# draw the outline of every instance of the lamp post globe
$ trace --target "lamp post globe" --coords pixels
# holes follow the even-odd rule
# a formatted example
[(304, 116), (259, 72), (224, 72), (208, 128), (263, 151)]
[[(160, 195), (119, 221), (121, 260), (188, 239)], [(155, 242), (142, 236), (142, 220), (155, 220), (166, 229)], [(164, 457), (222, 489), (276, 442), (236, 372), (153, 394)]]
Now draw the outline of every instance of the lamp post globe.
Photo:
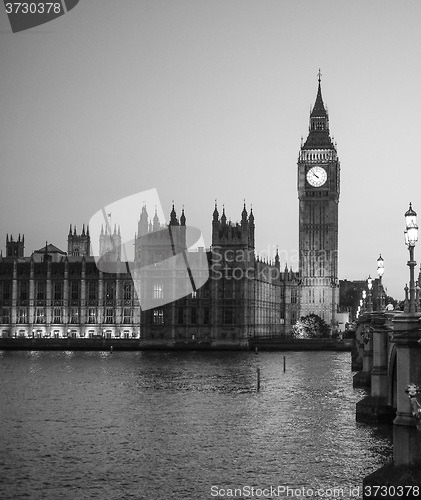
[(415, 289), (414, 270), (416, 263), (414, 260), (414, 248), (418, 239), (418, 227), (416, 221), (417, 213), (413, 210), (411, 202), (409, 208), (405, 213), (406, 227), (404, 234), (405, 238), (405, 242), (408, 248), (410, 256), (407, 264), (410, 269), (409, 303), (409, 313), (415, 313)]
[(384, 273), (384, 260), (380, 254), (379, 258), (377, 260), (377, 273), (379, 278), (378, 293), (378, 298), (377, 300), (378, 304), (378, 308), (379, 310), (383, 310), (385, 306), (384, 303), (384, 297), (382, 281), (382, 277)]
[(370, 275), (369, 275), (367, 279), (368, 294), (368, 298), (367, 305), (368, 312), (372, 312), (373, 308), (372, 307), (372, 286), (373, 288), (372, 279)]

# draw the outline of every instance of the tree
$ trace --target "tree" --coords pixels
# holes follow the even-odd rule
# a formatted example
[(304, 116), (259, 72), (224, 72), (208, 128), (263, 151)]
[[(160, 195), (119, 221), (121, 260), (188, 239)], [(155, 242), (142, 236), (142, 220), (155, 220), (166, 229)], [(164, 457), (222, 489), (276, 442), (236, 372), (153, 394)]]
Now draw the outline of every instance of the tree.
[(294, 338), (302, 339), (315, 338), (325, 338), (330, 337), (330, 327), (321, 317), (313, 313), (306, 316), (300, 318), (293, 327), (293, 332), (292, 334)]

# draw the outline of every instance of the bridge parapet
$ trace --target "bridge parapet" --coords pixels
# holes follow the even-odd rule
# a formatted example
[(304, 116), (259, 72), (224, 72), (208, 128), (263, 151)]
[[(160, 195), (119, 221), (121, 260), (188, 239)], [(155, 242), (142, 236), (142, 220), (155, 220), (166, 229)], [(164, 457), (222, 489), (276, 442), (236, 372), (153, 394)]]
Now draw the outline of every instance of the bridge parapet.
[[(364, 487), (372, 485), (384, 485), (389, 488), (402, 485), (421, 488), (421, 431), (417, 427), (417, 421), (414, 417), (413, 410), (407, 389), (410, 384), (421, 385), (421, 312), (402, 312), (386, 318), (384, 325), (377, 329), (373, 327), (373, 335), (376, 330), (380, 335), (381, 327), (386, 331), (383, 335), (389, 339), (387, 377), (388, 402), (392, 408), (396, 405), (396, 416), (393, 421), (393, 461), (366, 477), (363, 482), (364, 491), (375, 491)], [(384, 381), (381, 373), (383, 368), (385, 345), (385, 337), (373, 342), (374, 358), (379, 360), (380, 373), (374, 369), (376, 361), (373, 365), (372, 376), (372, 395), (374, 389), (384, 397)], [(381, 497), (364, 494), (364, 500)], [(392, 496), (382, 497), (390, 499), (398, 497)]]

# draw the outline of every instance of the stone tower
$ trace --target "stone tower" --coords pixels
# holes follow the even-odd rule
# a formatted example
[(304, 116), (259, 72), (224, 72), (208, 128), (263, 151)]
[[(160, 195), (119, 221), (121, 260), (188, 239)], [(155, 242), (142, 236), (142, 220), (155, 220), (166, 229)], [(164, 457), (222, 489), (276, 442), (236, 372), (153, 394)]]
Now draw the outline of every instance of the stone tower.
[(6, 256), (8, 257), (12, 257), (19, 258), (24, 257), (24, 237), (22, 234), (22, 239), (19, 233), (18, 239), (16, 242), (11, 234), (10, 240), (8, 235), (6, 235)]
[(76, 229), (76, 225), (72, 232), (72, 225), (70, 225), (68, 237), (68, 248), (67, 252), (69, 256), (85, 256), (85, 257), (90, 255), (90, 240), (89, 229), (88, 227), (85, 233), (85, 226), (83, 224), (82, 233), (78, 235)]
[(254, 281), (256, 268), (255, 249), (255, 226), (253, 212), (247, 213), (245, 203), (241, 215), (241, 222), (235, 223), (227, 220), (224, 207), (220, 218), (216, 203), (212, 221), (212, 261), (210, 286), (213, 299), (211, 323), (212, 327), (212, 336), (216, 338), (223, 331), (230, 335), (229, 328), (237, 328), (243, 339), (255, 333)]
[(309, 132), (307, 139), (301, 147), (298, 160), (298, 176), (297, 181), (299, 204), (299, 260), (300, 290), (300, 317), (313, 313), (320, 315), (329, 325), (334, 325), (339, 298), (338, 277), (338, 207), (340, 188), (340, 166), (335, 145), (330, 136), (328, 115), (322, 99), (320, 71), (319, 73), (317, 98), (310, 115)]
[(117, 231), (115, 224), (113, 233), (110, 228), (106, 224), (105, 231), (102, 226), (99, 241), (99, 256), (104, 260), (110, 262), (114, 262), (121, 261), (121, 239), (120, 226)]

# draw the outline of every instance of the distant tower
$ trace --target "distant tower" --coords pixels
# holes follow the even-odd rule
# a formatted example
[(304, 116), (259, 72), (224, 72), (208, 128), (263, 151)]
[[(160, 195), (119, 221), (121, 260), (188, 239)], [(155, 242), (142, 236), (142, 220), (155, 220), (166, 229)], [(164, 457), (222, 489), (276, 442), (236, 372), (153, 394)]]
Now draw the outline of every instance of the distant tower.
[(314, 312), (321, 317), (329, 324), (334, 324), (339, 299), (338, 276), (338, 209), (340, 186), (340, 165), (336, 149), (329, 132), (329, 118), (323, 102), (321, 90), (321, 75), (319, 70), (318, 91), (314, 107), (310, 115), (309, 134), (299, 153), (298, 164), (299, 231), (299, 271), (301, 282), (300, 315), (304, 316)]
[(241, 215), (241, 222), (234, 224), (231, 221), (227, 222), (224, 207), (220, 220), (216, 202), (213, 214), (212, 227), (212, 247), (227, 248), (236, 248), (249, 253), (254, 256), (255, 240), (254, 231), (255, 233), (254, 216), (251, 208), (250, 214), (247, 218), (247, 213), (245, 203)]
[(6, 236), (6, 257), (12, 257), (19, 258), (24, 257), (24, 235), (22, 235), (22, 239), (19, 233), (18, 240), (14, 241), (12, 234), (9, 240), (9, 238), (7, 234)]
[(68, 237), (68, 248), (67, 252), (69, 256), (85, 256), (85, 257), (90, 255), (90, 243), (89, 226), (86, 231), (85, 233), (85, 225), (83, 225), (82, 233), (79, 236), (76, 231), (76, 225), (72, 233), (72, 225), (70, 225)]
[(114, 262), (121, 261), (121, 238), (120, 227), (117, 229), (115, 225), (113, 233), (106, 225), (105, 232), (102, 226), (99, 241), (99, 256), (104, 257), (106, 261)]
[(255, 227), (252, 209), (248, 216), (245, 204), (241, 213), (241, 222), (234, 223), (227, 220), (224, 206), (223, 208), (221, 218), (215, 202), (212, 223), (212, 259), (210, 287), (210, 294), (213, 299), (212, 308), (212, 336), (219, 337), (223, 331), (230, 336), (228, 329), (235, 325), (243, 338), (251, 335), (255, 320), (254, 292), (255, 288), (254, 273), (256, 265), (254, 239)]
[(161, 224), (156, 210), (153, 219), (150, 221), (145, 205), (142, 209), (138, 224), (138, 233), (135, 237), (135, 260), (142, 263), (143, 266), (150, 265), (172, 257), (179, 253), (186, 251), (186, 217), (183, 209), (179, 221), (173, 204), (170, 216), (170, 221), (168, 225)]

